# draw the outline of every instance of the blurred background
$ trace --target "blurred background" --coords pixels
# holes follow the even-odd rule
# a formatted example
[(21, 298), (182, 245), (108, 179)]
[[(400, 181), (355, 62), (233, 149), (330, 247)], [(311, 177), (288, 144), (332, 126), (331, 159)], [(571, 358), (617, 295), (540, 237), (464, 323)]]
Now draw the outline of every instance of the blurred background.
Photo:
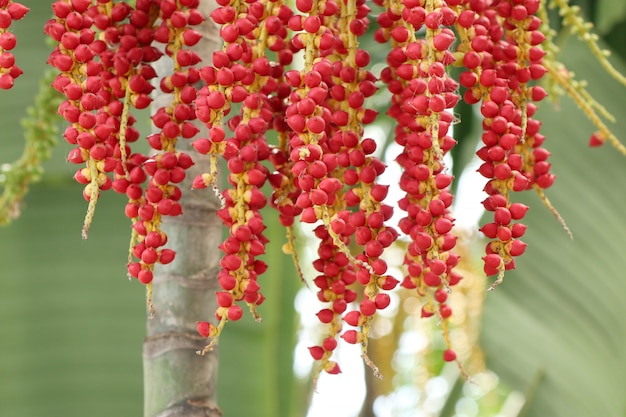
[[(455, 211), (459, 219), (468, 213), (463, 242), (465, 282), (456, 299), (454, 337), (476, 383), (466, 383), (454, 366), (445, 366), (440, 359), (443, 347), (436, 324), (413, 318), (419, 306), (409, 293), (395, 293), (389, 315), (379, 318), (370, 350), (386, 377), (380, 382), (364, 369), (357, 352), (342, 351), (342, 376), (320, 379), (317, 394), (312, 394), (309, 379), (311, 363), (306, 348), (319, 339), (313, 314), (319, 309), (313, 290), (301, 287), (290, 260), (280, 253), (280, 244), (265, 257), (271, 268), (263, 288), (268, 301), (260, 308), (264, 319), (260, 326), (248, 318), (230, 325), (220, 341), (221, 359), (218, 398), (225, 416), (288, 416), (467, 417), (626, 416), (626, 304), (622, 301), (626, 290), (625, 157), (610, 147), (588, 148), (587, 140), (595, 128), (566, 96), (555, 103), (543, 102), (539, 114), (557, 181), (546, 193), (574, 233), (573, 241), (536, 195), (529, 193), (517, 199), (532, 207), (526, 217), (528, 249), (495, 292), (486, 294), (480, 263), (484, 243), (477, 235), (474, 220), (481, 215), (474, 205), (483, 185), (471, 175), (476, 168), (469, 158), (480, 139), (479, 122), (457, 132), (465, 139), (454, 162), (459, 188)], [(69, 148), (60, 135), (51, 159), (45, 165), (45, 177), (27, 194), (21, 218), (0, 230), (0, 417), (142, 416), (142, 376), (141, 353), (145, 322), (144, 287), (125, 278), (130, 221), (123, 215), (124, 198), (112, 192), (102, 195), (87, 242), (80, 235), (86, 205), (80, 185), (71, 180), (76, 167), (64, 161)], [(24, 20), (11, 25), (19, 41), (14, 55), (24, 72), (12, 90), (0, 92), (0, 165), (19, 158), (23, 145), (21, 120), (32, 103), (49, 51), (42, 28), (50, 13), (51, 0), (27, 3), (31, 10)], [(616, 117), (610, 128), (625, 140), (626, 88), (608, 76), (586, 46), (563, 31), (558, 37), (562, 59), (579, 79), (587, 79), (590, 92)], [(626, 2), (578, 1), (587, 17), (595, 22), (603, 45), (613, 48), (612, 63), (624, 73), (626, 52)], [(301, 235), (305, 265), (312, 260), (304, 231)], [(272, 227), (270, 239), (283, 243), (283, 232)], [(379, 132), (387, 132), (386, 118), (380, 118)], [(149, 130), (148, 120), (138, 122), (138, 127)], [(372, 55), (386, 53), (372, 45)], [(472, 343), (480, 337), (480, 350)]]

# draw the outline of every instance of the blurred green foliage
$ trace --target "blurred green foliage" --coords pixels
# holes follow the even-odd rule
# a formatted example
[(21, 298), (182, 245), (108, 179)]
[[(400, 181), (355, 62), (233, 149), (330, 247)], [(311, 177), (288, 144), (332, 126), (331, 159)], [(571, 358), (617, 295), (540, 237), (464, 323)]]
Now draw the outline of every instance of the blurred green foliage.
[(142, 381), (141, 353), (144, 330), (144, 288), (137, 283), (127, 281), (125, 269), (128, 243), (128, 221), (121, 210), (122, 199), (112, 194), (101, 200), (89, 240), (83, 242), (80, 233), (85, 204), (78, 184), (53, 185), (44, 183), (33, 188), (27, 199), (22, 217), (7, 228), (0, 229), (0, 417), (36, 417), (141, 415)]

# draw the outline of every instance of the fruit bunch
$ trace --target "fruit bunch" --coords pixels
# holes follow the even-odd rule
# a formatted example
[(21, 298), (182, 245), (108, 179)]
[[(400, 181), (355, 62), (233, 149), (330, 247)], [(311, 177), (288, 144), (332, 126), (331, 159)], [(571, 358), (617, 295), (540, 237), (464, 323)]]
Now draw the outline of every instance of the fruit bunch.
[(550, 164), (546, 161), (550, 153), (541, 147), (544, 137), (539, 133), (540, 123), (533, 117), (536, 107), (534, 103), (543, 99), (547, 95), (542, 87), (530, 84), (542, 78), (546, 71), (542, 61), (545, 53), (541, 47), (545, 37), (540, 30), (541, 20), (535, 16), (539, 8), (539, 1), (528, 1), (519, 4), (502, 2), (494, 9), (476, 10), (463, 16), (462, 33), (466, 40), (463, 60), (466, 71), (461, 74), (460, 81), (467, 90), (464, 97), (469, 104), (479, 103), (483, 122), (482, 148), (476, 153), (483, 162), (478, 171), (489, 180), (485, 188), (488, 197), (483, 203), (486, 210), (493, 213), (493, 221), (483, 226), (481, 230), (492, 241), (487, 244), (484, 270), (487, 275), (499, 275), (491, 289), (500, 283), (505, 270), (515, 268), (514, 258), (524, 252), (526, 246), (519, 238), (525, 233), (525, 226), (520, 222), (529, 207), (511, 201), (509, 193), (523, 191), (534, 186), (543, 189), (552, 185), (555, 176), (550, 173)]
[[(47, 61), (59, 72), (52, 86), (65, 96), (58, 110), (68, 123), (63, 136), (73, 147), (67, 160), (81, 166), (75, 175), (89, 204), (82, 232), (86, 238), (100, 192), (111, 188), (129, 198), (124, 211), (133, 223), (128, 274), (150, 288), (155, 265), (175, 259), (161, 226), (163, 217), (182, 214), (180, 185), (195, 157), (180, 150), (179, 139), (193, 139), (194, 150), (209, 157), (210, 169), (193, 180), (194, 189), (213, 188), (223, 204), (217, 213), (226, 228), (218, 277), (216, 322), (198, 321), (198, 333), (211, 339), (204, 352), (214, 346), (226, 322), (240, 320), (245, 306), (259, 320), (258, 306), (264, 302), (260, 278), (268, 267), (261, 258), (268, 242), (261, 210), (268, 206), (276, 210), (289, 238), (283, 249), (297, 260), (292, 230), (297, 221), (311, 225), (317, 244), (313, 283), (321, 304), (317, 316), (325, 332), (320, 342), (308, 349), (323, 371), (337, 374), (341, 369), (333, 356), (339, 340), (361, 345), (364, 361), (378, 374), (366, 351), (374, 317), (391, 303), (390, 292), (399, 285), (416, 293), (422, 301), (421, 316), (439, 318), (446, 343), (444, 361), (458, 360), (447, 328), (453, 311), (448, 300), (453, 287), (460, 282), (452, 206), (451, 176), (447, 157), (457, 143), (453, 136), (454, 108), (460, 100), (476, 106), (482, 120), (479, 172), (486, 178), (484, 207), (492, 217), (480, 229), (488, 239), (484, 257), (484, 273), (496, 277), (491, 288), (501, 283), (505, 271), (515, 268), (515, 258), (525, 252), (523, 219), (529, 207), (514, 201), (514, 193), (534, 188), (550, 208), (543, 191), (555, 182), (535, 111), (547, 92), (538, 83), (548, 73), (596, 120), (592, 107), (585, 104), (585, 91), (566, 82), (542, 31), (545, 2), (538, 0), (366, 0), (296, 0), (294, 8), (283, 0), (219, 0), (209, 17), (198, 12), (199, 0), (137, 0), (133, 3), (113, 0), (56, 0), (52, 6), (54, 14), (44, 30), (57, 44)], [(378, 111), (372, 108), (375, 94), (389, 100), (386, 113), (394, 122), (395, 160), (401, 169), (399, 196), (391, 195), (380, 179), (386, 169), (377, 141), (366, 135), (366, 127), (377, 119)], [(9, 88), (20, 72), (10, 55), (16, 39), (5, 29), (28, 10), (18, 3), (0, 0), (0, 87)], [(130, 145), (139, 139), (133, 110), (149, 107), (155, 87), (172, 99), (152, 113), (153, 133), (147, 137), (150, 153), (133, 152)], [(210, 56), (200, 57), (193, 49), (202, 36), (192, 28), (207, 19), (219, 28), (222, 47)], [(399, 239), (405, 243), (402, 280), (391, 275), (385, 251)], [(385, 64), (376, 67), (362, 40), (369, 36), (385, 46)], [(173, 62), (171, 74), (158, 75), (152, 65), (159, 57)], [(592, 137), (594, 146), (614, 137), (598, 121), (599, 132)], [(224, 188), (218, 180), (218, 164), (226, 167)], [(198, 123), (205, 125), (207, 134), (198, 138)], [(403, 212), (394, 225), (394, 207)]]
[[(200, 40), (200, 34), (191, 28), (201, 23), (203, 18), (196, 8), (199, 0), (182, 2), (163, 0), (159, 2), (145, 2), (146, 9), (137, 20), (142, 25), (137, 33), (144, 33), (147, 40), (150, 33), (154, 42), (161, 45), (166, 54), (173, 62), (173, 73), (162, 76), (158, 85), (163, 92), (171, 94), (172, 98), (166, 106), (159, 107), (151, 117), (155, 132), (147, 137), (150, 147), (158, 152), (137, 164), (134, 168), (138, 178), (131, 178), (132, 171), (116, 173), (123, 188), (128, 184), (142, 184), (144, 179), (148, 182), (141, 196), (136, 192), (137, 188), (132, 189), (130, 195), (127, 188), (126, 193), (129, 198), (126, 214), (133, 222), (132, 253), (139, 260), (128, 265), (129, 276), (138, 278), (142, 284), (150, 284), (153, 278), (153, 270), (156, 263), (167, 264), (175, 258), (174, 250), (161, 248), (167, 243), (167, 236), (161, 229), (162, 216), (177, 216), (183, 213), (179, 201), (183, 193), (178, 185), (186, 178), (185, 170), (194, 165), (190, 155), (177, 150), (176, 145), (179, 138), (190, 139), (198, 133), (198, 128), (191, 122), (196, 118), (193, 103), (196, 97), (195, 83), (199, 80), (199, 72), (194, 66), (200, 62), (200, 57), (189, 48)], [(138, 108), (149, 102), (149, 94), (153, 88), (149, 81), (157, 75), (150, 66), (145, 64), (133, 72), (129, 67), (126, 95), (130, 97), (130, 103)], [(148, 45), (140, 47), (146, 50), (148, 58), (144, 63), (149, 63), (155, 48)]]
[[(399, 222), (399, 229), (411, 239), (404, 260), (408, 274), (401, 283), (405, 288), (414, 289), (426, 300), (421, 310), (423, 318), (438, 315), (441, 320), (448, 347), (444, 358), (451, 361), (456, 358), (447, 335), (447, 321), (453, 312), (446, 302), (449, 289), (460, 281), (460, 276), (452, 270), (460, 259), (452, 250), (456, 243), (456, 237), (451, 233), (454, 220), (449, 213), (453, 198), (448, 188), (453, 178), (446, 171), (443, 158), (457, 142), (448, 134), (454, 117), (450, 111), (460, 99), (457, 93), (458, 83), (449, 76), (450, 67), (457, 61), (450, 50), (456, 38), (452, 29), (457, 22), (457, 11), (445, 4), (435, 7), (435, 2), (405, 2), (386, 5), (386, 10), (378, 16), (379, 28), (375, 36), (378, 41), (391, 43), (391, 51), (381, 77), (392, 94), (392, 103), (388, 113), (396, 120), (395, 140), (403, 149), (396, 159), (403, 169), (400, 185), (405, 194), (399, 202), (400, 208), (407, 213)], [(416, 31), (425, 30), (424, 36), (416, 37)]]
[[(319, 275), (312, 279), (323, 306), (316, 315), (327, 330), (321, 343), (308, 349), (328, 374), (341, 371), (332, 357), (339, 338), (362, 347), (364, 361), (378, 372), (367, 356), (367, 344), (373, 316), (390, 304), (389, 293), (401, 281), (388, 275), (384, 251), (400, 236), (408, 242), (402, 286), (415, 290), (423, 300), (422, 317), (437, 316), (441, 322), (447, 347), (443, 358), (449, 362), (457, 359), (447, 332), (452, 309), (447, 302), (449, 292), (462, 278), (453, 268), (459, 263), (453, 231), (451, 181), (444, 157), (457, 144), (452, 135), (453, 109), (461, 98), (460, 85), (465, 89), (463, 97), (469, 104), (482, 104), (485, 145), (477, 154), (486, 161), (480, 172), (488, 178), (486, 208), (494, 213), (494, 221), (482, 228), (490, 239), (485, 258), (485, 272), (501, 279), (503, 271), (515, 267), (512, 258), (524, 252), (522, 219), (528, 207), (510, 201), (510, 192), (551, 185), (553, 180), (537, 122), (533, 118), (535, 105), (546, 93), (533, 83), (544, 75), (536, 1), (502, 1), (489, 4), (481, 1), (377, 0), (375, 41), (388, 44), (387, 65), (379, 76), (392, 98), (387, 114), (397, 121), (393, 137), (402, 150), (395, 159), (402, 168), (400, 187), (404, 194), (396, 203), (405, 214), (396, 226), (389, 224), (394, 210), (387, 202), (388, 186), (378, 183), (386, 165), (376, 157), (377, 142), (364, 136), (365, 126), (374, 121), (378, 112), (367, 107), (367, 99), (376, 93), (378, 78), (369, 70), (370, 54), (359, 47), (359, 38), (367, 34), (372, 10), (365, 1), (346, 2), (298, 0), (294, 11), (275, 1), (262, 8), (259, 3), (222, 0), (211, 17), (219, 25), (224, 47), (213, 55), (212, 65), (200, 70), (207, 85), (199, 92), (198, 116), (209, 128), (210, 136), (193, 142), (198, 152), (227, 160), (230, 188), (222, 192), (225, 205), (220, 214), (231, 233), (220, 247), (225, 254), (219, 278), (223, 291), (218, 294), (218, 326), (200, 321), (199, 333), (216, 341), (226, 321), (240, 319), (237, 301), (245, 301), (255, 312), (255, 296), (259, 286), (255, 257), (263, 252), (263, 236), (251, 231), (250, 223), (260, 221), (258, 210), (266, 204), (258, 189), (267, 179), (274, 188), (270, 205), (278, 209), (282, 224), (290, 228), (298, 214), (301, 222), (313, 224), (319, 248), (313, 266)], [(195, 187), (215, 186), (216, 168), (196, 178)], [(293, 54), (303, 54), (302, 68), (287, 69)], [(267, 141), (265, 125), (278, 131), (278, 145)], [(458, 81), (450, 75), (453, 67), (465, 68)], [(258, 163), (268, 157), (275, 171), (271, 172)], [(235, 103), (240, 103), (239, 112), (225, 121)], [(230, 127), (231, 137), (222, 126)]]
[(14, 84), (14, 80), (20, 76), (23, 72), (15, 63), (15, 56), (10, 52), (16, 45), (16, 38), (14, 34), (8, 30), (13, 21), (19, 20), (23, 18), (30, 9), (23, 4), (9, 0), (4, 0), (0, 2), (0, 89), (10, 89)]
[[(287, 33), (285, 26), (292, 11), (280, 2), (263, 3), (259, 1), (243, 2), (220, 1), (210, 17), (221, 26), (220, 33), (224, 41), (224, 47), (212, 55), (212, 64), (201, 69), (201, 78), (207, 85), (200, 90), (196, 104), (198, 117), (208, 127), (209, 137), (196, 140), (193, 145), (198, 152), (211, 155), (213, 169), (209, 172), (195, 179), (194, 188), (203, 188), (212, 184), (216, 189), (217, 157), (222, 156), (229, 170), (228, 181), (230, 187), (221, 193), (223, 206), (217, 213), (228, 230), (228, 236), (219, 247), (224, 254), (218, 278), (222, 291), (217, 293), (218, 308), (216, 316), (220, 323), (216, 327), (205, 322), (198, 324), (201, 334), (214, 337), (213, 344), (226, 322), (239, 320), (244, 312), (238, 302), (244, 302), (255, 318), (260, 319), (256, 309), (264, 300), (257, 278), (267, 270), (267, 265), (257, 257), (265, 253), (265, 244), (269, 241), (263, 234), (265, 227), (260, 210), (267, 205), (267, 199), (261, 189), (271, 174), (265, 163), (272, 154), (265, 133), (282, 114), (274, 111), (273, 106), (282, 105), (276, 97), (281, 89), (283, 95), (289, 90), (283, 80), (282, 66), (291, 63), (291, 54), (283, 52), (287, 45), (284, 38)], [(228, 137), (222, 123), (234, 103), (239, 103), (239, 112), (228, 120), (227, 125), (233, 135)]]
[[(130, 198), (124, 213), (132, 220), (132, 237), (128, 273), (144, 284), (152, 282), (154, 263), (170, 263), (174, 257), (174, 251), (163, 248), (168, 238), (160, 228), (161, 217), (181, 215), (180, 197), (182, 193), (178, 185), (185, 177), (185, 170), (194, 164), (191, 156), (175, 149), (178, 138), (191, 138), (199, 131), (194, 124), (196, 90), (193, 86), (200, 78), (198, 70), (194, 68), (201, 58), (189, 48), (199, 41), (200, 35), (190, 28), (204, 20), (196, 9), (198, 1), (177, 2), (172, 0), (136, 0), (134, 8), (124, 2), (100, 0), (95, 4), (88, 0), (58, 1), (53, 3), (54, 18), (46, 23), (45, 32), (58, 43), (47, 61), (59, 71), (52, 86), (66, 97), (58, 112), (70, 123), (64, 133), (65, 140), (76, 147), (69, 152), (68, 161), (85, 166), (76, 172), (75, 179), (85, 186), (83, 194), (89, 204), (82, 235), (86, 238), (100, 192), (112, 188)], [(150, 94), (154, 88), (150, 81), (158, 76), (151, 64), (163, 55), (162, 49), (174, 62), (174, 73), (161, 78), (160, 88), (174, 97), (168, 106), (158, 109), (152, 117), (157, 132), (146, 138), (155, 154), (132, 153), (129, 144), (140, 138), (131, 109), (146, 109), (151, 103)]]

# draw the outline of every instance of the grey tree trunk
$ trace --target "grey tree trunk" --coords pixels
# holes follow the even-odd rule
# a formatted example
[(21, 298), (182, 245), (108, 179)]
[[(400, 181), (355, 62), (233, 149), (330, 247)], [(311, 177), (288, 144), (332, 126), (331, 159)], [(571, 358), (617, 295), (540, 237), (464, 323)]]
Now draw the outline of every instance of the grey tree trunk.
[[(208, 171), (208, 159), (200, 158), (197, 153), (191, 151), (191, 140), (181, 140), (178, 148), (192, 154), (196, 164), (188, 171), (186, 179), (181, 185), (183, 214), (174, 218), (166, 217), (162, 226), (168, 236), (168, 247), (178, 252), (173, 263), (159, 266), (154, 273), (152, 301), (155, 313), (147, 322), (147, 336), (144, 342), (143, 354), (144, 372), (144, 417), (213, 417), (222, 416), (216, 401), (216, 383), (218, 362), (217, 349), (202, 357), (195, 353), (204, 347), (208, 341), (197, 334), (196, 322), (213, 316), (216, 306), (214, 294), (218, 286), (216, 277), (219, 269), (219, 252), (217, 248), (221, 240), (222, 225), (216, 214), (219, 203), (210, 190), (191, 191), (191, 182), (197, 174)], [(194, 47), (206, 62), (214, 50), (220, 47), (219, 32), (208, 16), (214, 5), (213, 1), (201, 0), (200, 10), (208, 20), (195, 30), (203, 34), (203, 39)], [(172, 72), (173, 66), (170, 59), (162, 59), (156, 67), (159, 77)], [(167, 94), (155, 98), (153, 105), (157, 108), (169, 104)]]

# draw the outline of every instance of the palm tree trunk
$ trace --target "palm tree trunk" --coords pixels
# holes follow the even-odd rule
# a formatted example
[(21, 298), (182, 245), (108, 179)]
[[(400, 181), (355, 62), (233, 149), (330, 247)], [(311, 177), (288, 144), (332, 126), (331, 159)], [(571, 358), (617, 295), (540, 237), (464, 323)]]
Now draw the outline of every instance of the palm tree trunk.
[[(154, 317), (148, 319), (143, 351), (144, 375), (144, 417), (213, 417), (222, 416), (216, 401), (216, 383), (218, 360), (217, 349), (203, 356), (195, 354), (205, 346), (206, 340), (197, 334), (195, 322), (212, 316), (216, 307), (214, 295), (218, 285), (216, 278), (219, 266), (219, 252), (217, 248), (221, 240), (221, 223), (216, 215), (219, 203), (209, 191), (191, 191), (191, 182), (197, 174), (208, 171), (207, 162), (191, 151), (190, 140), (179, 140), (179, 150), (186, 151), (193, 155), (195, 164), (188, 172), (186, 180), (181, 184), (183, 215), (165, 219), (162, 226), (168, 236), (168, 247), (176, 251), (176, 259), (171, 264), (159, 266), (155, 272), (152, 299), (155, 312)], [(219, 36), (216, 28), (208, 18), (197, 30), (203, 34), (203, 40), (195, 46), (196, 51), (206, 60), (219, 45)], [(160, 77), (172, 71), (172, 60), (162, 59), (156, 67)], [(207, 18), (214, 5), (212, 1), (201, 0), (200, 9)], [(162, 95), (155, 98), (153, 105), (157, 108), (168, 104), (169, 96)]]

